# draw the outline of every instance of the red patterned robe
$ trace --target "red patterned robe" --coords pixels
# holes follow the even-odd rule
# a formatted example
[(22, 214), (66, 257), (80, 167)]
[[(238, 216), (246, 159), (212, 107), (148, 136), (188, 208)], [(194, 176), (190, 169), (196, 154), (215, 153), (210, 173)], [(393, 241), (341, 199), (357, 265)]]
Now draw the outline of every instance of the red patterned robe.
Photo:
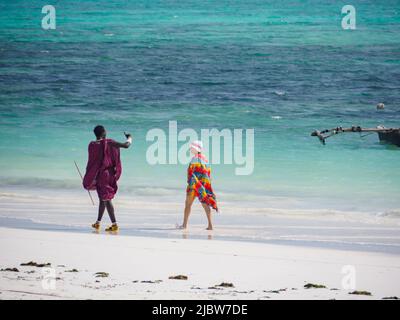
[(114, 141), (110, 139), (102, 139), (100, 140), (91, 142), (88, 147), (88, 161), (84, 178), (83, 183), (84, 188), (88, 190), (97, 190), (98, 195), (100, 200), (105, 201), (113, 199), (118, 189), (117, 181), (119, 180), (122, 172), (122, 167), (120, 159), (120, 149), (114, 145)]

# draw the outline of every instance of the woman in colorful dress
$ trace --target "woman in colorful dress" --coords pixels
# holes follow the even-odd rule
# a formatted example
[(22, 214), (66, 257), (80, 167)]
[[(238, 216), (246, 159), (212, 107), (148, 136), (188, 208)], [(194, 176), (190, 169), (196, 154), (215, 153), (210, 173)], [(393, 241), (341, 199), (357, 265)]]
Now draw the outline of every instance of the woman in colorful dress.
[(216, 201), (216, 197), (212, 189), (211, 182), (211, 169), (206, 158), (202, 153), (203, 145), (201, 141), (193, 141), (190, 146), (190, 150), (193, 155), (193, 157), (189, 165), (187, 173), (187, 180), (188, 184), (186, 192), (186, 197), (184, 215), (183, 223), (180, 229), (186, 229), (187, 227), (192, 205), (196, 197), (199, 199), (206, 213), (208, 224), (207, 230), (211, 230), (213, 229), (211, 213), (211, 208), (218, 212), (218, 209)]

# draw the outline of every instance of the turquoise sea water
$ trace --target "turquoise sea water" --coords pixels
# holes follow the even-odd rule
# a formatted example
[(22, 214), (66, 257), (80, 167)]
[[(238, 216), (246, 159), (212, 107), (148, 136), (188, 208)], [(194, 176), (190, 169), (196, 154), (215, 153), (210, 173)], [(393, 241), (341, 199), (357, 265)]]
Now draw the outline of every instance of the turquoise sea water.
[[(213, 165), (214, 187), (222, 202), (247, 200), (257, 207), (270, 207), (269, 197), (282, 197), (281, 207), (320, 208), (395, 214), (400, 213), (400, 148), (380, 143), (375, 134), (360, 138), (357, 133), (330, 138), (325, 147), (309, 134), (314, 130), (350, 125), (400, 127), (400, 1), (351, 1), (357, 12), (357, 30), (341, 29), (341, 9), (344, 4), (331, 1), (131, 1), (52, 1), (57, 11), (57, 30), (42, 30), (41, 23), (43, 1), (0, 1), (0, 168), (0, 185), (4, 191), (11, 187), (69, 190), (80, 188), (80, 183), (72, 161), (77, 160), (83, 170), (85, 164), (87, 143), (93, 138), (92, 129), (97, 124), (105, 125), (111, 138), (123, 140), (123, 130), (132, 132), (135, 138), (134, 148), (123, 152), (124, 170), (120, 191), (127, 194), (172, 195), (185, 193), (185, 165), (149, 165), (144, 155), (150, 144), (144, 139), (148, 130), (157, 127), (167, 129), (169, 120), (176, 120), (179, 128), (255, 129), (255, 168), (253, 175), (237, 177), (234, 173), (235, 165)], [(375, 107), (378, 102), (385, 102), (386, 109), (378, 112)]]

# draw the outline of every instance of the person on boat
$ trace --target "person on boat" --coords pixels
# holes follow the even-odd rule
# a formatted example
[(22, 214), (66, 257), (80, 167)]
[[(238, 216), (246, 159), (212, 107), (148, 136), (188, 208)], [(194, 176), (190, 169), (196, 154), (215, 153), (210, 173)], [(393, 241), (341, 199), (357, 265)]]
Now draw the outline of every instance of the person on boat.
[(104, 230), (108, 231), (118, 231), (118, 227), (115, 216), (115, 212), (112, 200), (116, 194), (118, 189), (117, 183), (122, 173), (122, 167), (120, 157), (120, 148), (129, 148), (132, 143), (132, 136), (125, 132), (126, 142), (122, 143), (106, 138), (106, 131), (103, 126), (99, 125), (94, 128), (94, 133), (96, 137), (96, 141), (90, 142), (88, 148), (88, 160), (85, 175), (83, 179), (83, 187), (88, 190), (96, 190), (99, 198), (98, 217), (96, 222), (92, 226), (95, 230), (100, 230), (100, 224), (106, 208), (112, 224), (112, 225)]
[(184, 211), (183, 224), (179, 227), (186, 230), (192, 205), (196, 197), (199, 199), (206, 213), (208, 224), (207, 230), (211, 230), (213, 229), (211, 213), (211, 208), (218, 212), (216, 198), (211, 185), (211, 170), (206, 157), (202, 154), (203, 146), (202, 141), (193, 141), (190, 147), (190, 151), (193, 156), (187, 170), (187, 183), (185, 207)]

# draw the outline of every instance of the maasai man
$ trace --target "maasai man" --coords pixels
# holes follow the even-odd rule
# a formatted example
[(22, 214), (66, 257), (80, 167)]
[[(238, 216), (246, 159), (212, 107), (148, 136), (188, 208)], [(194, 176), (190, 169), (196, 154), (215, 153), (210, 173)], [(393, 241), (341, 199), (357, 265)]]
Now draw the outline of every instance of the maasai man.
[(186, 197), (184, 213), (184, 218), (182, 226), (179, 227), (186, 230), (189, 217), (194, 199), (197, 197), (201, 203), (207, 216), (208, 224), (207, 230), (213, 230), (211, 215), (211, 207), (218, 212), (218, 209), (216, 201), (216, 197), (212, 189), (211, 182), (211, 169), (206, 158), (202, 153), (203, 146), (201, 141), (193, 141), (190, 146), (190, 150), (193, 155), (193, 157), (189, 165), (187, 172), (187, 182), (188, 184), (186, 192)]
[(122, 143), (106, 138), (106, 131), (104, 127), (99, 125), (94, 128), (94, 133), (96, 137), (96, 141), (90, 142), (88, 148), (88, 161), (86, 169), (86, 173), (83, 180), (83, 185), (86, 190), (97, 190), (99, 201), (98, 216), (97, 220), (92, 226), (95, 230), (100, 230), (100, 225), (105, 209), (107, 209), (112, 225), (104, 230), (109, 231), (117, 231), (118, 227), (113, 206), (112, 201), (118, 189), (117, 182), (121, 175), (122, 169), (120, 158), (120, 148), (128, 148), (132, 143), (132, 135), (125, 133), (126, 138), (126, 142)]

